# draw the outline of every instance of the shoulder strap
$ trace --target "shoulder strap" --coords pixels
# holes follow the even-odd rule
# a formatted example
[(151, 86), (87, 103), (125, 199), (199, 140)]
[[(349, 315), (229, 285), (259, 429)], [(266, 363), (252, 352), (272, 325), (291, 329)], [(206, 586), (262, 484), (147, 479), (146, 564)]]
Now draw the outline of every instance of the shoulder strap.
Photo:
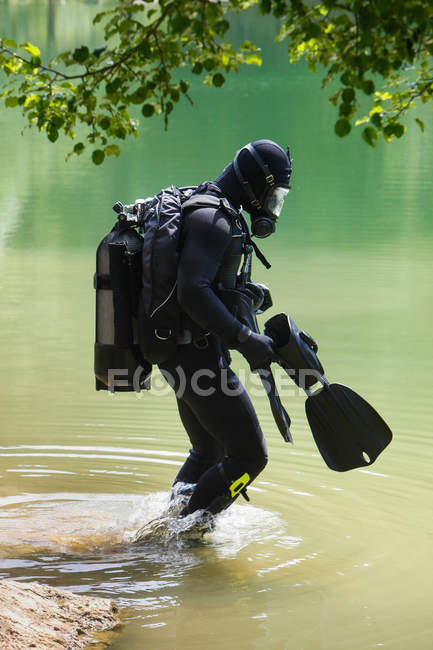
[(241, 222), (243, 230), (246, 236), (246, 244), (252, 247), (257, 257), (268, 270), (272, 266), (252, 239), (248, 225), (242, 213), (232, 207), (228, 200), (224, 197), (219, 197), (208, 194), (195, 194), (188, 198), (182, 205), (182, 212), (187, 209), (191, 208), (210, 207), (221, 210), (228, 216), (232, 218), (238, 218)]
[(182, 205), (182, 211), (192, 208), (211, 207), (222, 210), (226, 214), (231, 217), (238, 217), (239, 213), (233, 208), (225, 197), (219, 197), (208, 194), (195, 194), (188, 198)]

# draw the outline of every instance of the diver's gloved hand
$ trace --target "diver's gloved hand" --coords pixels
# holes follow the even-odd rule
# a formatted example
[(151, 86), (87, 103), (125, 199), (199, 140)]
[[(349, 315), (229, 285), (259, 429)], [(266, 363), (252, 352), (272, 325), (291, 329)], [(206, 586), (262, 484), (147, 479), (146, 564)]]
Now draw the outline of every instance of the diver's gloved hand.
[(252, 332), (247, 326), (242, 326), (238, 334), (236, 347), (247, 360), (250, 365), (251, 370), (254, 371), (265, 368), (269, 365), (271, 361), (276, 361), (278, 357), (273, 347), (274, 343), (270, 337)]

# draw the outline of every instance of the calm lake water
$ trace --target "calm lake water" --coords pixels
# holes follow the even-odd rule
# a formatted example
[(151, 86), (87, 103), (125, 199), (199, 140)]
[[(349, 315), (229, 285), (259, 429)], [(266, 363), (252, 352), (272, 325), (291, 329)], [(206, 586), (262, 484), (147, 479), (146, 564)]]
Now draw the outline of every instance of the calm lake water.
[[(0, 577), (39, 581), (83, 593), (113, 598), (125, 608), (125, 628), (113, 648), (133, 650), (142, 648), (340, 650), (377, 648), (427, 650), (433, 647), (432, 524), (432, 374), (433, 268), (432, 113), (424, 110), (427, 129), (423, 136), (411, 118), (408, 135), (401, 141), (371, 149), (362, 143), (357, 131), (341, 142), (332, 132), (334, 114), (318, 77), (287, 63), (284, 45), (272, 46), (275, 25), (253, 12), (236, 20), (233, 31), (238, 43), (247, 37), (263, 46), (263, 67), (243, 70), (218, 90), (193, 84), (194, 107), (185, 102), (176, 109), (167, 133), (158, 120), (146, 120), (138, 140), (125, 144), (122, 156), (97, 168), (85, 157), (64, 164), (69, 142), (52, 144), (38, 133), (19, 134), (24, 122), (16, 112), (1, 107), (0, 203), (0, 337), (2, 368), (0, 375)], [(285, 445), (274, 425), (265, 396), (254, 386), (241, 357), (234, 354), (234, 366), (245, 376), (268, 441), (271, 462), (250, 490), (251, 504), (237, 503), (217, 520), (216, 530), (202, 543), (155, 541), (134, 549), (127, 538), (167, 504), (169, 486), (189, 449), (172, 396), (156, 376), (151, 394), (110, 396), (94, 390), (93, 370), (94, 294), (92, 286), (95, 247), (113, 224), (112, 203), (151, 195), (167, 184), (193, 184), (215, 177), (242, 144), (262, 136), (290, 144), (294, 161), (293, 189), (287, 200), (277, 235), (262, 244), (273, 265), (269, 272), (256, 266), (256, 277), (272, 286), (275, 312), (286, 310), (319, 341), (321, 358), (329, 379), (351, 385), (377, 407), (394, 432), (394, 441), (371, 468), (339, 474), (328, 469), (316, 450), (304, 413), (304, 397), (291, 385), (282, 386), (283, 401), (292, 418), (295, 447)], [(1, 34), (41, 44), (43, 53), (100, 41), (90, 20), (103, 3), (72, 1), (56, 2), (0, 0)]]

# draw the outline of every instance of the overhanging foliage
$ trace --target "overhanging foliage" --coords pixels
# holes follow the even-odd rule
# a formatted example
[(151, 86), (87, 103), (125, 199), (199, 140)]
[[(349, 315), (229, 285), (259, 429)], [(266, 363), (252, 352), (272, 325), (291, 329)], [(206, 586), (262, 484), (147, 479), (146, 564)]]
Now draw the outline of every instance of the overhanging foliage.
[[(362, 138), (373, 147), (380, 135), (388, 141), (402, 136), (407, 128), (401, 120), (418, 102), (429, 103), (433, 96), (433, 6), (430, 0), (324, 0), (320, 2), (297, 0), (228, 0), (224, 3), (205, 0), (162, 0), (158, 3), (141, 0), (118, 0), (113, 8), (99, 13), (94, 18), (95, 29), (100, 29), (105, 45), (93, 50), (84, 44), (71, 51), (60, 53), (46, 64), (37, 46), (28, 42), (20, 45), (7, 38), (0, 39), (0, 66), (5, 74), (2, 96), (7, 107), (20, 107), (29, 124), (44, 132), (52, 143), (58, 140), (60, 132), (75, 139), (77, 126), (84, 125), (83, 136), (70, 153), (80, 154), (91, 144), (93, 162), (100, 165), (107, 156), (120, 154), (119, 141), (138, 133), (138, 121), (130, 116), (131, 106), (138, 106), (146, 119), (161, 114), (167, 126), (169, 114), (182, 97), (190, 101), (188, 80), (182, 79), (182, 69), (202, 77), (205, 84), (219, 87), (224, 84), (226, 75), (245, 64), (261, 65), (260, 50), (247, 40), (237, 51), (226, 37), (232, 15), (257, 4), (262, 14), (272, 14), (279, 23), (280, 31), (276, 41), (287, 40), (290, 62), (305, 58), (311, 71), (323, 73), (323, 86), (334, 81), (338, 86), (329, 99), (339, 110), (334, 130), (342, 138), (352, 130), (352, 124), (362, 125)], [(369, 97), (370, 107), (366, 115), (359, 115), (359, 103), (362, 96)], [(416, 117), (419, 128), (424, 129), (424, 123)]]

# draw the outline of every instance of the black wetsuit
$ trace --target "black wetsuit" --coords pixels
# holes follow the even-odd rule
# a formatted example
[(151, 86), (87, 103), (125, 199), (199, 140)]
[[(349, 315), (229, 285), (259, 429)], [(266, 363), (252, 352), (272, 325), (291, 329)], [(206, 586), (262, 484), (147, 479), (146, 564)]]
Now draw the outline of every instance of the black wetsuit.
[[(180, 417), (190, 439), (192, 448), (186, 461), (176, 478), (176, 482), (197, 483), (184, 514), (203, 508), (215, 513), (230, 504), (243, 488), (259, 474), (267, 462), (266, 444), (255, 411), (245, 389), (227, 362), (223, 347), (233, 345), (240, 328), (240, 323), (228, 310), (217, 296), (218, 287), (234, 288), (242, 253), (242, 227), (240, 221), (219, 209), (205, 207), (188, 210), (184, 215), (181, 256), (178, 271), (178, 301), (186, 316), (186, 327), (211, 334), (188, 344), (180, 344), (173, 356), (159, 366), (176, 391)], [(209, 186), (206, 192), (219, 196), (224, 196), (215, 186)]]

